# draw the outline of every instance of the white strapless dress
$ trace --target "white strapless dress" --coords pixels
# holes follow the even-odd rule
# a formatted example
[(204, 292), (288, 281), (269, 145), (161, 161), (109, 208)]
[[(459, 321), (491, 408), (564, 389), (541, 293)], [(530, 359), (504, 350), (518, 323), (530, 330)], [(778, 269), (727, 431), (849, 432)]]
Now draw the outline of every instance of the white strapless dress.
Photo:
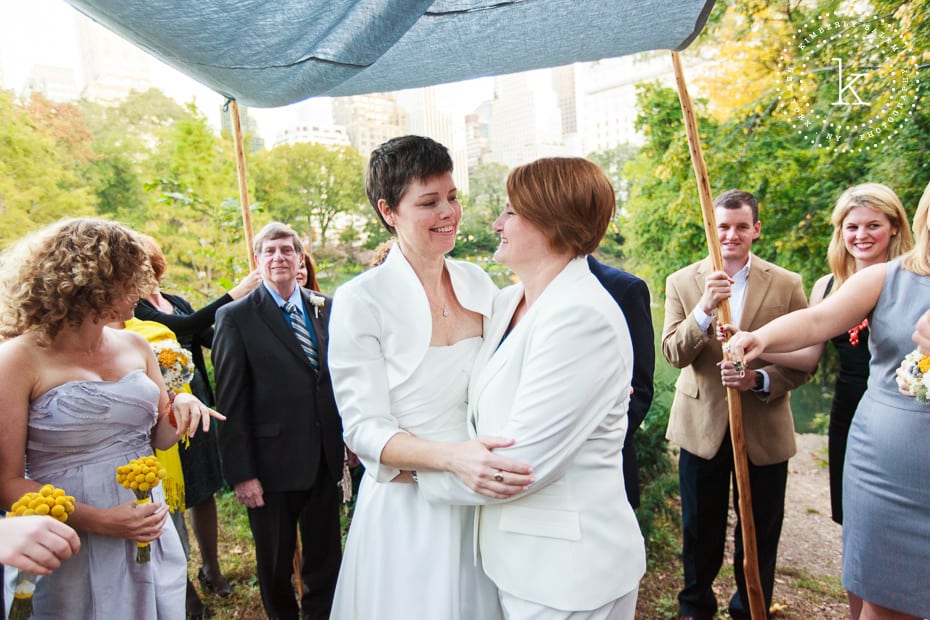
[[(495, 587), (473, 559), (474, 511), (472, 507), (430, 504), (419, 494), (417, 484), (379, 482), (365, 474), (361, 484), (340, 570), (331, 620), (494, 620), (502, 617)], [(471, 367), (482, 340), (476, 336), (446, 347), (430, 347), (419, 368), (391, 393), (392, 412), (403, 429), (418, 437), (442, 441), (468, 440), (465, 421), (467, 388)]]

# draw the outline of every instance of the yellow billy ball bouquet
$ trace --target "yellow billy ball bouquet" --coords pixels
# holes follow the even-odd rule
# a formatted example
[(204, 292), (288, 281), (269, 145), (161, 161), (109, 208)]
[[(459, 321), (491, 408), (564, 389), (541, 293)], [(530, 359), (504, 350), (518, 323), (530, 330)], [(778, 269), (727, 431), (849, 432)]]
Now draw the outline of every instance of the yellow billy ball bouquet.
[[(137, 504), (143, 505), (151, 502), (151, 491), (164, 478), (166, 471), (155, 456), (145, 456), (133, 460), (125, 465), (117, 467), (117, 482), (126, 488), (132, 490), (135, 496)], [(143, 564), (150, 561), (151, 550), (148, 542), (137, 542), (137, 548), (136, 563)]]
[[(67, 521), (68, 517), (74, 510), (75, 497), (66, 495), (65, 491), (50, 484), (46, 484), (37, 492), (30, 492), (25, 494), (14, 503), (7, 515), (8, 518), (22, 516), (40, 515), (53, 517), (63, 523)], [(26, 571), (20, 570), (17, 575), (14, 586), (14, 600), (10, 608), (9, 620), (24, 620), (30, 617), (33, 611), (32, 600), (38, 577)]]

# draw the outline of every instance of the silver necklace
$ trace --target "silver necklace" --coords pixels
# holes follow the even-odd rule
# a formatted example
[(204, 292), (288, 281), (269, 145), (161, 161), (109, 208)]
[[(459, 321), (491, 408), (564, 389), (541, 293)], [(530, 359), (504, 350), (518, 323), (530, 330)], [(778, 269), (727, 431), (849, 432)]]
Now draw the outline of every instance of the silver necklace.
[(442, 317), (447, 318), (449, 315), (445, 305), (441, 307), (436, 304), (427, 296), (428, 302), (441, 313)]

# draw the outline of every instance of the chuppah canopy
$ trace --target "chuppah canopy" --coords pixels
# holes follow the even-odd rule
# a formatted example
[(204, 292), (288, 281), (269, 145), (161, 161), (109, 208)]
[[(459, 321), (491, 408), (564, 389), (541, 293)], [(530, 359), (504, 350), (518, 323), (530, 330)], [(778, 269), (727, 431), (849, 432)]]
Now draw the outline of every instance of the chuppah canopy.
[(397, 90), (614, 57), (649, 50), (681, 50), (688, 46), (702, 29), (715, 0), (445, 0), (68, 0), (75, 8), (175, 68), (241, 104), (260, 107), (280, 106), (316, 96), (339, 96)]

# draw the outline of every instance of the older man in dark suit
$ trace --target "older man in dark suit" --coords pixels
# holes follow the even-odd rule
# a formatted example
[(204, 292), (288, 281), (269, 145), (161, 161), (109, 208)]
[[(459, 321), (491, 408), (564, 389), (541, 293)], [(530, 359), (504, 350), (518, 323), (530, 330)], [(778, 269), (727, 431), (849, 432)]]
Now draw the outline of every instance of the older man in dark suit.
[[(330, 299), (297, 287), (297, 268), (304, 255), (302, 245), (294, 231), (280, 223), (270, 223), (255, 236), (254, 251), (263, 276), (263, 284), (247, 296), (219, 309), (213, 346), (218, 408), (229, 418), (219, 433), (224, 472), (240, 503), (246, 506), (255, 544), (259, 583), (265, 612), (272, 619), (328, 618), (341, 558), (338, 483), (342, 473), (343, 451), (341, 423), (334, 400), (326, 359)], [(304, 588), (299, 609), (291, 583), (292, 565), (298, 523), (304, 550), (302, 570)]]
[(625, 317), (632, 341), (633, 355), (632, 395), (630, 401), (628, 415), (628, 425), (622, 452), (624, 481), (628, 499), (633, 508), (638, 508), (640, 503), (640, 491), (637, 456), (633, 436), (642, 423), (650, 407), (654, 395), (655, 343), (649, 290), (643, 280), (627, 272), (599, 262), (590, 254), (587, 260), (591, 271), (620, 307)]

